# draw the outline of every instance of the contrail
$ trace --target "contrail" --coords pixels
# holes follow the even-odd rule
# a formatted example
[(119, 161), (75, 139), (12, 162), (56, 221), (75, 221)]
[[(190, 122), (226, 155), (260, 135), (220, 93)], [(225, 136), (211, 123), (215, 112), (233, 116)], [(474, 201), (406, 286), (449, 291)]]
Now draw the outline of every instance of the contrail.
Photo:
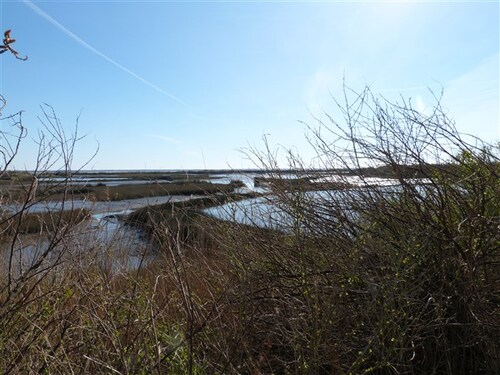
[(166, 91), (147, 80), (115, 61), (86, 42), (61, 24), (29, 0), (22, 0), (22, 2), (40, 16), (55, 26), (79, 44), (85, 48), (119, 68), (140, 81), (180, 104), (188, 108), (192, 108), (188, 104), (174, 95)]

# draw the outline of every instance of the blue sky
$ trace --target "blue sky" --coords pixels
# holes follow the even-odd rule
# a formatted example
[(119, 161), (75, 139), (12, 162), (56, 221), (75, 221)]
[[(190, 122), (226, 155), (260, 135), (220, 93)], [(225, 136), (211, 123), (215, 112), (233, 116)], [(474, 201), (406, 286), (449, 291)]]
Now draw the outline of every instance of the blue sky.
[[(428, 90), (445, 91), (443, 103), (460, 130), (476, 135), (487, 141), (499, 141), (499, 5), (498, 1), (474, 2), (368, 1), (346, 2), (257, 2), (79, 1), (0, 1), (0, 27), (4, 30), (10, 28), (19, 51), (29, 55), (29, 61), (21, 62), (6, 54), (0, 56), (0, 91), (9, 102), (4, 114), (25, 110), (24, 123), (33, 138), (39, 127), (40, 103), (50, 103), (69, 132), (80, 114), (79, 131), (87, 136), (76, 149), (75, 168), (91, 156), (99, 142), (99, 153), (89, 166), (96, 169), (141, 169), (242, 168), (254, 166), (240, 150), (249, 145), (261, 147), (263, 135), (268, 136), (271, 144), (297, 149), (307, 160), (312, 154), (305, 139), (306, 128), (299, 122), (314, 123), (311, 113), (319, 117), (335, 108), (331, 97), (340, 95), (344, 75), (349, 86), (361, 90), (366, 84), (389, 99), (409, 96), (418, 108), (424, 110), (432, 103)], [(16, 169), (33, 168), (35, 144), (27, 139), (15, 164)]]

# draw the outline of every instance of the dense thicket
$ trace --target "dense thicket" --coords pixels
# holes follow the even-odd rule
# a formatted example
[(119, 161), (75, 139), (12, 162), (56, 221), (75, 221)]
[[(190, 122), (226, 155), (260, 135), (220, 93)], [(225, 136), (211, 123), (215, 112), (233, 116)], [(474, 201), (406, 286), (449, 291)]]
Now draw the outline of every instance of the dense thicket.
[[(433, 111), (424, 114), (414, 110), (410, 102), (389, 103), (365, 90), (358, 94), (346, 89), (345, 103), (338, 105), (339, 113), (309, 126), (310, 140), (317, 152), (317, 163), (325, 179), (327, 170), (348, 170), (335, 178), (334, 189), (311, 193), (306, 183), (280, 184), (275, 152), (252, 154), (273, 181), (273, 204), (281, 210), (286, 230), (281, 232), (213, 219), (194, 211), (192, 204), (151, 208), (134, 217), (148, 223), (150, 237), (154, 237), (154, 260), (133, 270), (116, 270), (113, 265), (118, 252), (89, 241), (77, 242), (74, 235), (84, 215), (70, 216), (55, 212), (40, 219), (49, 222), (29, 237), (40, 245), (29, 264), (18, 263), (20, 251), (28, 239), (22, 232), (29, 207), (51, 193), (38, 187), (36, 176), (62, 160), (63, 200), (71, 205), (72, 156), (78, 136), (67, 137), (53, 111), (46, 112), (46, 134), (41, 137), (36, 171), (24, 181), (26, 192), (17, 212), (2, 212), (0, 242), (2, 247), (0, 289), (0, 372), (5, 373), (128, 373), (352, 374), (491, 374), (500, 372), (499, 331), (500, 164), (499, 148), (459, 134), (437, 101)], [(19, 132), (0, 135), (10, 138), (0, 170), (5, 171), (17, 153), (17, 146), (26, 133), (18, 116), (1, 118)], [(392, 184), (380, 186), (368, 178), (379, 171), (394, 179)], [(290, 167), (301, 169), (301, 159), (289, 152)], [(118, 240), (116, 246), (128, 257), (131, 244)]]

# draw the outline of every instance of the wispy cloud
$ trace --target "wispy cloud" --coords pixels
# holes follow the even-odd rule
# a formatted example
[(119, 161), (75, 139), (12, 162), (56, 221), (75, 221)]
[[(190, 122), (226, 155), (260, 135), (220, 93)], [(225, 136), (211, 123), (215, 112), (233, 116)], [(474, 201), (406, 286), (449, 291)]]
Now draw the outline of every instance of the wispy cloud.
[(158, 92), (168, 97), (178, 103), (188, 108), (191, 107), (181, 99), (159, 87), (141, 76), (122, 65), (103, 53), (95, 48), (68, 29), (36, 5), (31, 0), (22, 0), (22, 2), (37, 14), (49, 22), (75, 41), (82, 46), (120, 69)]
[(183, 152), (184, 156), (189, 157), (199, 158), (201, 156), (200, 153), (195, 150), (191, 149), (184, 149)]
[(427, 91), (429, 90), (429, 86), (425, 86), (422, 85), (418, 86), (406, 86), (395, 88), (386, 88), (376, 89), (377, 94), (378, 93), (403, 93), (415, 91)]
[(428, 108), (422, 96), (418, 95), (417, 94), (415, 102), (417, 111), (423, 114), (428, 114)]
[(499, 54), (497, 53), (483, 61), (467, 72), (446, 83), (443, 97), (444, 105), (449, 109), (451, 117), (455, 119), (458, 127), (463, 131), (470, 132), (484, 140), (489, 141), (498, 141), (500, 138), (500, 106), (499, 73), (498, 69), (499, 63)]
[(186, 157), (194, 158), (198, 158), (203, 157), (199, 152), (190, 145), (179, 139), (173, 137), (156, 134), (149, 135), (154, 138), (167, 143), (171, 145), (176, 149), (178, 153)]
[(172, 144), (177, 145), (181, 145), (184, 143), (180, 140), (172, 137), (160, 135), (154, 134), (153, 135), (150, 135), (155, 138), (166, 142)]
[(322, 68), (319, 68), (309, 79), (306, 83), (305, 96), (307, 107), (313, 114), (319, 114), (323, 112), (323, 108), (325, 104), (331, 101), (330, 90), (333, 85), (334, 87), (335, 79), (335, 74), (330, 70)]

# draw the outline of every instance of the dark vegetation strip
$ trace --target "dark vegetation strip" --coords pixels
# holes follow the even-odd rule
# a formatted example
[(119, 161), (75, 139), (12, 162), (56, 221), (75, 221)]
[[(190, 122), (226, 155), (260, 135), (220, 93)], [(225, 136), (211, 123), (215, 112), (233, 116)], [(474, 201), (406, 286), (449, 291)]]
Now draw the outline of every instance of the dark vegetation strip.
[[(93, 180), (97, 180), (100, 178), (109, 179), (111, 178), (137, 180), (150, 180), (155, 181), (160, 180), (173, 181), (194, 179), (195, 180), (210, 178), (209, 173), (193, 171), (175, 172), (166, 173), (162, 172), (128, 172), (101, 172), (95, 173), (83, 172), (73, 173), (69, 179), (73, 178), (78, 179), (83, 179), (88, 178)], [(0, 181), (25, 181), (30, 180), (34, 175), (30, 172), (8, 171), (0, 177)], [(50, 171), (38, 174), (38, 177), (47, 179), (56, 178), (62, 179), (68, 177), (66, 172)]]
[(255, 195), (249, 194), (218, 194), (202, 198), (192, 199), (187, 201), (177, 202), (170, 202), (159, 205), (149, 206), (136, 210), (127, 217), (126, 224), (141, 228), (149, 238), (157, 242), (163, 243), (169, 239), (174, 238), (184, 243), (201, 237), (205, 237), (204, 232), (212, 227), (211, 222), (220, 220), (205, 215), (202, 211), (203, 209), (250, 198)]
[(21, 234), (46, 233), (52, 232), (61, 227), (78, 223), (90, 217), (90, 211), (85, 209), (80, 210), (48, 212), (42, 213), (19, 213), (9, 218), (3, 219), (0, 218), (0, 233), (7, 235), (17, 233)]
[[(174, 195), (204, 195), (220, 193), (231, 193), (235, 188), (243, 186), (240, 182), (234, 182), (230, 184), (213, 184), (209, 182), (199, 182), (156, 183), (146, 184), (134, 184), (114, 186), (107, 186), (99, 184), (98, 186), (70, 186), (66, 187), (61, 184), (57, 185), (49, 185), (43, 186), (38, 189), (37, 195), (43, 195), (46, 200), (60, 200), (67, 199), (68, 195), (74, 199), (88, 199), (98, 201), (114, 201), (147, 197)], [(26, 198), (29, 190), (20, 186), (16, 188), (1, 189), (1, 192), (11, 200), (22, 200)]]
[[(344, 182), (316, 182), (313, 177), (303, 177), (291, 179), (276, 177), (255, 177), (254, 182), (256, 187), (268, 187), (273, 190), (284, 191), (307, 191), (330, 190), (341, 190), (356, 187), (355, 185)], [(322, 176), (318, 174), (317, 177)]]
[(86, 194), (90, 199), (94, 199), (98, 201), (105, 201), (109, 200), (113, 201), (157, 196), (176, 195), (200, 195), (220, 193), (228, 193), (233, 191), (240, 184), (214, 184), (207, 182), (180, 182), (182, 183), (154, 184), (122, 185), (109, 187), (105, 186), (97, 186), (88, 188), (89, 190)]
[[(266, 170), (265, 174), (276, 174), (282, 175), (293, 174), (299, 176), (308, 176), (316, 174), (321, 175), (331, 175), (358, 176), (386, 178), (397, 178), (401, 177), (410, 178), (420, 178), (436, 172), (442, 171), (453, 172), (457, 168), (455, 164), (451, 163), (441, 163), (439, 164), (413, 165), (385, 165), (376, 167), (356, 168), (350, 169), (346, 168), (292, 169), (285, 169), (281, 170), (271, 169)], [(71, 177), (80, 179), (85, 178), (90, 178), (94, 181), (98, 181), (101, 178), (108, 179), (112, 178), (136, 180), (167, 181), (178, 181), (195, 182), (202, 179), (208, 179), (216, 175), (247, 174), (263, 174), (265, 173), (260, 169), (246, 169), (242, 170), (192, 170), (167, 172), (155, 171), (112, 171), (92, 172), (82, 171), (71, 174)], [(0, 183), (11, 181), (30, 181), (33, 177), (32, 172), (22, 171), (6, 171), (0, 178)], [(62, 178), (67, 177), (67, 171), (47, 171), (37, 176), (40, 178)], [(263, 175), (258, 179), (267, 179)], [(397, 169), (398, 173), (393, 172)]]

